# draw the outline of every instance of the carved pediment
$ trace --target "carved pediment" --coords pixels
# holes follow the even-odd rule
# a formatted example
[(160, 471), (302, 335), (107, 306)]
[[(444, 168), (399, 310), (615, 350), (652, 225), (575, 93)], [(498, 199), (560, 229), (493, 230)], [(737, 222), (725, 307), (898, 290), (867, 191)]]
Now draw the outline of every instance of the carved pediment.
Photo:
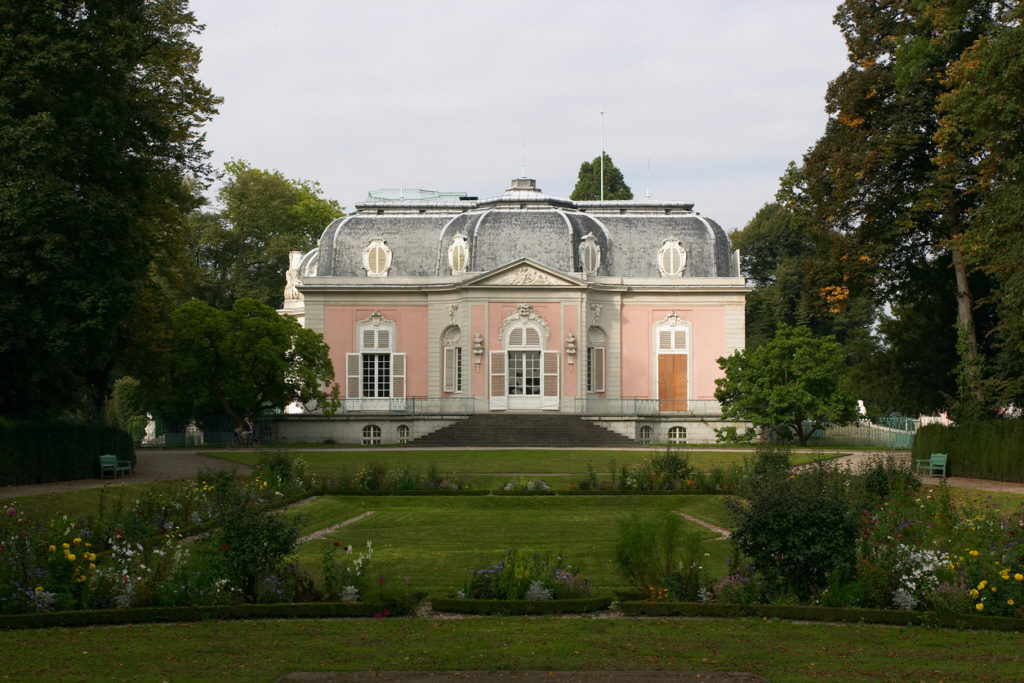
[(490, 286), (548, 286), (577, 287), (584, 284), (575, 278), (567, 277), (538, 264), (522, 261), (485, 274), (466, 284)]

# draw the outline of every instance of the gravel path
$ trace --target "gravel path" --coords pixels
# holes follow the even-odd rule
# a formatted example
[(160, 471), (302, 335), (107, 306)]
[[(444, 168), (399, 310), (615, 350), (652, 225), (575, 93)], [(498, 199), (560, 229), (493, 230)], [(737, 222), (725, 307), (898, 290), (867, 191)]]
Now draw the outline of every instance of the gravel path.
[(201, 470), (233, 470), (242, 475), (250, 474), (253, 470), (249, 466), (185, 450), (139, 449), (136, 453), (136, 466), (130, 476), (113, 479), (88, 479), (38, 484), (0, 487), (0, 499), (14, 498), (49, 493), (60, 493), (79, 489), (121, 486), (125, 484), (177, 480), (194, 477)]
[[(137, 464), (131, 476), (115, 479), (89, 479), (39, 484), (0, 487), (0, 500), (49, 493), (57, 493), (79, 489), (118, 486), (129, 483), (176, 480), (194, 477), (201, 469), (224, 470), (233, 470), (242, 475), (252, 474), (252, 467), (211, 456), (203, 455), (193, 450), (140, 449), (136, 451)], [(948, 477), (945, 481), (948, 486), (988, 491), (1024, 494), (1024, 483), (1005, 482), (957, 477)], [(857, 451), (852, 453), (836, 460), (855, 468), (873, 458), (884, 457), (888, 452)], [(533, 474), (511, 473), (507, 475), (488, 473), (489, 476), (524, 476), (541, 477), (559, 474), (550, 472)], [(937, 477), (921, 477), (925, 485), (937, 485), (941, 480)], [(580, 473), (560, 473), (568, 477)], [(697, 446), (688, 450), (705, 450)], [(901, 456), (910, 459), (907, 453)]]

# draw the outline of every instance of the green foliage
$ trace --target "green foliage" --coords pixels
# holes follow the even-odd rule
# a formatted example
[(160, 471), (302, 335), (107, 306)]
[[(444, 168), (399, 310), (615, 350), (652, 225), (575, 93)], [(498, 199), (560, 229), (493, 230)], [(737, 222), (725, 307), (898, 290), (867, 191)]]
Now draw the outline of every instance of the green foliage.
[(752, 351), (737, 351), (731, 356), (717, 359), (726, 376), (717, 380), (715, 396), (723, 406), (723, 418), (748, 420), (775, 438), (787, 439), (794, 437), (804, 446), (811, 433), (827, 424), (844, 424), (852, 421), (856, 414), (856, 404), (845, 385), (846, 369), (841, 347), (832, 337), (814, 338), (808, 328), (780, 325), (773, 340)]
[(752, 561), (753, 567), (763, 579), (770, 595), (792, 594), (805, 601), (815, 592), (827, 586), (829, 573), (835, 571), (848, 577), (855, 566), (858, 531), (858, 513), (846, 494), (843, 478), (833, 465), (819, 463), (790, 475), (766, 466), (764, 476), (751, 485), (748, 504), (734, 506), (738, 522), (732, 537), (737, 548)]
[(459, 597), (478, 600), (545, 600), (581, 598), (591, 595), (590, 583), (583, 578), (578, 567), (575, 569), (560, 556), (553, 558), (545, 554), (521, 554), (515, 549), (508, 551), (503, 561), (498, 564), (473, 571)]
[(0, 420), (0, 443), (2, 447), (0, 474), (0, 485), (29, 484), (100, 477), (98, 455), (112, 453), (124, 460), (129, 460), (134, 464), (135, 458), (132, 440), (128, 433), (118, 428), (89, 424), (79, 424), (51, 421)]
[(201, 50), (190, 41), (200, 28), (184, 0), (74, 3), (43, 0), (0, 4), (0, 216), (0, 273), (0, 414), (55, 417), (78, 409), (95, 414), (130, 330), (139, 295), (150, 275), (150, 268), (197, 199), (188, 182), (209, 174), (201, 130), (220, 102), (197, 78)]
[(615, 547), (615, 561), (620, 572), (636, 591), (656, 600), (692, 601), (698, 599), (698, 592), (703, 586), (703, 573), (700, 532), (683, 532), (681, 517), (674, 513), (668, 512), (656, 519), (645, 519), (638, 517), (620, 520), (618, 540)]
[(1024, 482), (1024, 420), (1018, 418), (977, 421), (948, 427), (938, 424), (924, 425), (915, 434), (912, 454), (915, 459), (927, 459), (932, 452), (948, 453), (947, 474), (951, 476), (980, 478), (1001, 481)]
[(218, 412), (228, 413), (238, 423), (266, 409), (282, 409), (290, 403), (317, 401), (328, 414), (337, 406), (337, 386), (333, 385), (334, 370), (321, 334), (301, 327), (293, 317), (278, 315), (274, 309), (250, 299), (236, 301), (232, 311), (223, 311), (194, 300), (178, 308), (172, 317), (172, 335), (166, 351), (143, 382), (148, 404), (162, 413), (186, 417)]
[(336, 200), (324, 198), (319, 184), (313, 181), (288, 179), (278, 171), (257, 169), (245, 161), (239, 160), (225, 163), (226, 177), (217, 195), (221, 208), (216, 212), (196, 212), (190, 217), (191, 241), (189, 248), (198, 267), (198, 278), (194, 285), (195, 296), (218, 308), (229, 308), (239, 299), (250, 298), (275, 308), (281, 308), (290, 250), (307, 251), (315, 246), (320, 234), (331, 221), (345, 214)]
[[(575, 201), (593, 201), (601, 199), (601, 167), (602, 159), (599, 155), (591, 162), (583, 162), (580, 167), (577, 183), (569, 198)], [(611, 158), (607, 153), (603, 153), (604, 185), (604, 192), (603, 196), (605, 200), (628, 200), (633, 199), (633, 193), (624, 180), (622, 173), (614, 164)]]
[(987, 392), (999, 403), (1020, 402), (1024, 389), (1024, 374), (1020, 360), (1024, 352), (1024, 270), (1020, 267), (1024, 246), (1020, 238), (1020, 226), (1024, 217), (1024, 133), (1019, 122), (1024, 119), (1024, 5), (1006, 2), (990, 15), (996, 21), (986, 35), (973, 43), (948, 70), (950, 90), (939, 99), (940, 126), (935, 136), (942, 149), (937, 160), (940, 167), (961, 180), (974, 203), (967, 211), (971, 227), (954, 238), (968, 265), (989, 274), (997, 284), (992, 300), (996, 302), (998, 317), (996, 336), (999, 342), (998, 359)]

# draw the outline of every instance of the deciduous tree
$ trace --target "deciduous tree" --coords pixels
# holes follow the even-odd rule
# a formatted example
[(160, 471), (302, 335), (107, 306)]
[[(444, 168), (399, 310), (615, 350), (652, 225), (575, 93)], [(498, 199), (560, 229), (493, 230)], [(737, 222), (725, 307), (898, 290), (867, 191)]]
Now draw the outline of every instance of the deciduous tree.
[(282, 305), (289, 250), (311, 250), (326, 226), (344, 213), (337, 201), (323, 197), (319, 184), (312, 181), (288, 179), (278, 171), (257, 169), (244, 161), (230, 161), (225, 166), (226, 175), (217, 196), (221, 208), (214, 212), (197, 212), (190, 217), (193, 231), (192, 256), (200, 272), (194, 295), (218, 307), (227, 308), (240, 298), (252, 298), (276, 308)]
[(200, 128), (215, 112), (218, 100), (196, 77), (201, 54), (190, 38), (200, 29), (184, 0), (11, 0), (0, 4), (0, 243), (0, 414), (52, 415), (99, 403), (124, 340), (140, 289), (148, 277), (152, 251), (167, 226), (180, 225), (179, 216), (194, 205), (185, 179), (204, 177), (209, 171)]
[(723, 418), (749, 421), (756, 427), (783, 438), (795, 438), (804, 446), (811, 433), (827, 424), (846, 424), (856, 417), (856, 401), (846, 388), (846, 368), (842, 346), (832, 337), (814, 337), (808, 327), (780, 325), (773, 340), (753, 350), (736, 351), (732, 356), (719, 358), (718, 363), (724, 372), (724, 377), (716, 381), (715, 398), (722, 404)]
[(165, 352), (159, 356), (152, 372), (141, 378), (146, 406), (168, 415), (191, 417), (218, 413), (230, 415), (240, 426), (244, 419), (269, 409), (282, 409), (292, 402), (307, 403), (314, 400), (329, 413), (336, 407), (337, 388), (334, 384), (334, 370), (321, 334), (302, 328), (294, 318), (280, 315), (272, 308), (250, 299), (241, 299), (228, 311), (215, 308), (204, 302), (194, 300), (178, 308), (171, 318), (171, 336)]

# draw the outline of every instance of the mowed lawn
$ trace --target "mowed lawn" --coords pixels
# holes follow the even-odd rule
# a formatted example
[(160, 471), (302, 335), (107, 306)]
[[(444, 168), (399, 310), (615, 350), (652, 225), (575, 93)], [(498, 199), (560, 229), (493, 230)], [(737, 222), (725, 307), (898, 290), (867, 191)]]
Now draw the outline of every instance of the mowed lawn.
[[(325, 477), (335, 477), (345, 473), (351, 474), (370, 463), (382, 463), (391, 471), (409, 470), (424, 473), (431, 464), (435, 464), (440, 472), (469, 479), (478, 478), (490, 480), (500, 479), (497, 475), (504, 475), (506, 479), (527, 475), (559, 479), (581, 478), (589, 465), (605, 480), (624, 465), (634, 466), (646, 459), (663, 454), (663, 449), (648, 448), (624, 450), (524, 449), (440, 450), (370, 449), (328, 449), (284, 451), (303, 460), (313, 472)], [(693, 467), (706, 471), (716, 467), (741, 466), (746, 459), (754, 457), (754, 450), (732, 450), (710, 449), (685, 451)], [(250, 465), (257, 464), (262, 454), (273, 449), (238, 451), (210, 451), (207, 455)], [(791, 459), (794, 466), (810, 462), (818, 455), (810, 452), (794, 453)], [(823, 457), (837, 457), (839, 453), (827, 453)]]
[[(304, 535), (369, 512), (374, 513), (329, 534), (326, 538), (302, 544), (297, 552), (300, 563), (314, 572), (319, 570), (320, 557), (327, 545), (335, 542), (362, 551), (369, 540), (373, 543), (374, 559), (389, 577), (409, 577), (411, 586), (435, 596), (447, 595), (462, 587), (471, 571), (500, 561), (509, 549), (561, 556), (602, 592), (628, 587), (615, 568), (614, 553), (620, 521), (635, 515), (650, 517), (681, 511), (719, 525), (728, 525), (729, 515), (724, 496), (670, 495), (625, 496), (321, 496), (289, 509), (289, 514), (298, 515)], [(683, 531), (699, 533), (704, 540), (702, 561), (710, 576), (724, 577), (732, 548), (728, 541), (715, 540), (718, 534), (683, 519)]]

